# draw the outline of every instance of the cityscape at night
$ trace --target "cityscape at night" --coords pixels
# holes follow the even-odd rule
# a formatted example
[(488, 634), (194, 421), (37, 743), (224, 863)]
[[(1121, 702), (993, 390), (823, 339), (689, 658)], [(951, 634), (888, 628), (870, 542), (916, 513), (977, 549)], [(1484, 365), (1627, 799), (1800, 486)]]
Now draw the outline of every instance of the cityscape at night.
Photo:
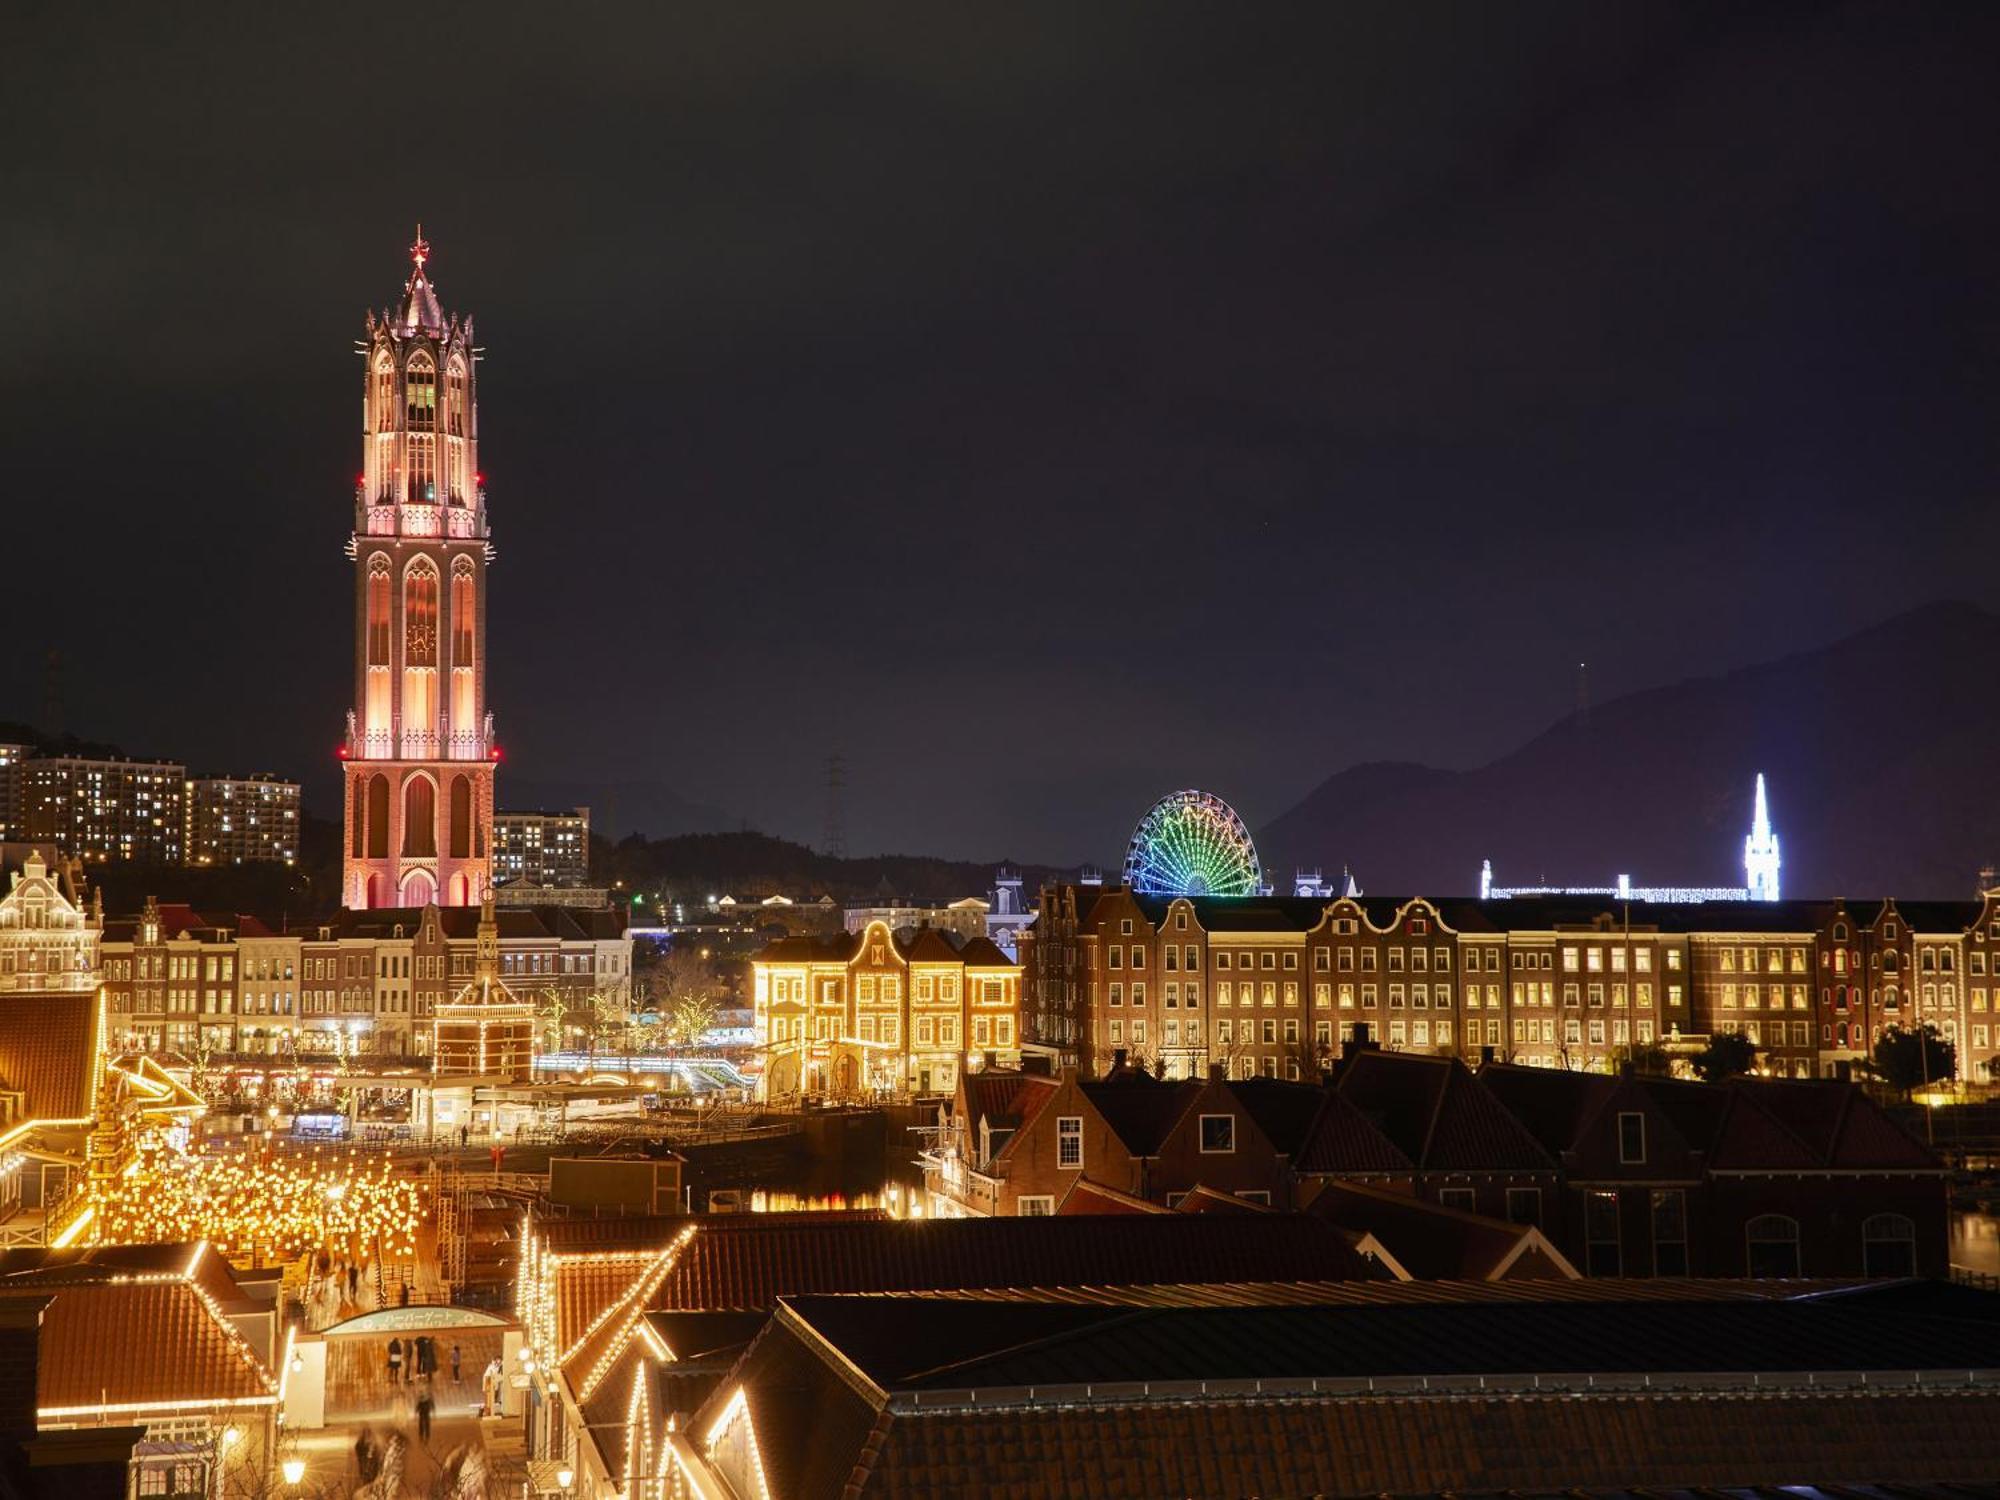
[(12, 498), (12, 628), (0, 703), (0, 1500), (1235, 1500), (1763, 1495), (2000, 1500), (2000, 693), (1997, 199), (1979, 191), (2000, 125), (2000, 10), (1925, 4), (934, 8), (227, 8), (92, 13), (32, 5), (5, 25), (0, 469)]

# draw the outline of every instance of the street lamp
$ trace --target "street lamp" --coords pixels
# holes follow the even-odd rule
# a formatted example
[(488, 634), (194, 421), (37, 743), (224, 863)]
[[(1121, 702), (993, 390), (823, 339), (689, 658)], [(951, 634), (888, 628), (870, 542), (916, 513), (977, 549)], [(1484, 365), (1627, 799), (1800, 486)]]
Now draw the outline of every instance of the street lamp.
[(575, 1475), (571, 1468), (565, 1466), (558, 1469), (556, 1479), (560, 1490), (566, 1494), (573, 1485)]
[(304, 1459), (293, 1457), (282, 1461), (281, 1470), (284, 1481), (289, 1487), (300, 1485), (305, 1469)]

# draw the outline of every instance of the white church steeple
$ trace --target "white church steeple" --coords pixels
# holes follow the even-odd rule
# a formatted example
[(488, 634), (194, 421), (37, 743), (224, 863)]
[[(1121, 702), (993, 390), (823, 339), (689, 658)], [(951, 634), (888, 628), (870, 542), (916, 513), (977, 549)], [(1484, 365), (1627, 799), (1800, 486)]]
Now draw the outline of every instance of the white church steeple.
[(1749, 899), (1761, 901), (1780, 900), (1780, 844), (1770, 822), (1764, 775), (1760, 772), (1756, 779), (1753, 824), (1744, 846), (1744, 866)]

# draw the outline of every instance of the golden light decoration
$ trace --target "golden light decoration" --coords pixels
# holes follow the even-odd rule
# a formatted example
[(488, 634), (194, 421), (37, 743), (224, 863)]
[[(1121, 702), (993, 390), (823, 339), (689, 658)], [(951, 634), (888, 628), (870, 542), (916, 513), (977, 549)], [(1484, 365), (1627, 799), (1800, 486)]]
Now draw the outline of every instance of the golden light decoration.
[(364, 1158), (350, 1152), (328, 1156), (203, 1156), (162, 1149), (141, 1153), (116, 1180), (94, 1192), (96, 1215), (92, 1238), (98, 1243), (167, 1243), (204, 1238), (231, 1259), (293, 1260), (323, 1247), (352, 1255), (411, 1256), (416, 1252), (418, 1227), (428, 1215), (422, 1182), (396, 1171), (390, 1157)]

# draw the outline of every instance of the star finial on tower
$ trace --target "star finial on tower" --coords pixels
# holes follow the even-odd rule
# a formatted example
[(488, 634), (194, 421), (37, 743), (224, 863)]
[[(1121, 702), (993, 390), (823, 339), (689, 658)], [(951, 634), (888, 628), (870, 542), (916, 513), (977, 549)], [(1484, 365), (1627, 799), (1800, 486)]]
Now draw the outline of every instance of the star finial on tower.
[(420, 221), (416, 227), (416, 237), (409, 249), (418, 273), (421, 274), (430, 252), (430, 247), (424, 237)]

